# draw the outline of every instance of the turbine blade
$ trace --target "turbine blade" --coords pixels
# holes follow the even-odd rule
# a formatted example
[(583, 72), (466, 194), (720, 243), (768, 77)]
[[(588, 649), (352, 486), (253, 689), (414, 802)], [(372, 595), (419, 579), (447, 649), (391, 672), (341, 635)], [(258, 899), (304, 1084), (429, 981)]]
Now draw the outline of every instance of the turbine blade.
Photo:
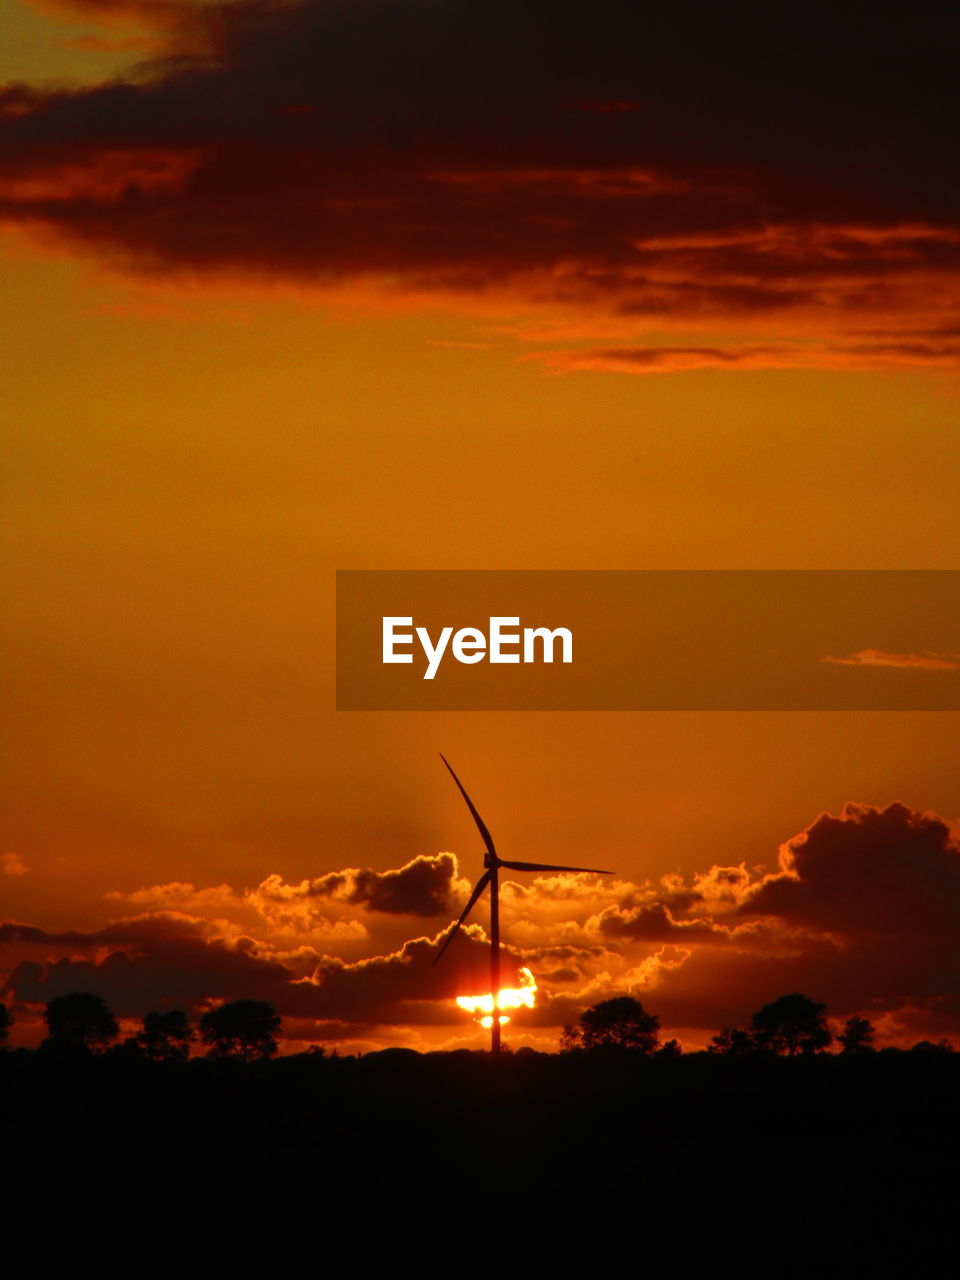
[(440, 948), (432, 962), (432, 966), (438, 962), (446, 949), (465, 921), (467, 917), (489, 883), (492, 875), (491, 871), (486, 871), (476, 884), (460, 916)]
[(575, 867), (527, 862), (502, 861), (500, 865), (505, 868), (521, 871), (557, 871), (580, 872), (605, 875), (611, 875), (616, 874), (611, 871), (592, 868)]
[(444, 756), (440, 753), (443, 762), (453, 778), (471, 813), (483, 839), (487, 851), (493, 858), (497, 857), (493, 839), (462, 784), (454, 771)]

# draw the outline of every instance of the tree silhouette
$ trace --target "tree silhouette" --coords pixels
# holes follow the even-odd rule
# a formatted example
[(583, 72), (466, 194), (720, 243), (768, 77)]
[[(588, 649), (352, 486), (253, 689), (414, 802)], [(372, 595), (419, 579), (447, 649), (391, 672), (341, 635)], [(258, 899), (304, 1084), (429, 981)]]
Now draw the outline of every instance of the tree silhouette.
[(0, 1001), (0, 1047), (6, 1047), (9, 1032), (9, 1028), (13, 1023), (6, 1005)]
[(752, 1033), (747, 1030), (728, 1027), (724, 1027), (721, 1032), (712, 1037), (707, 1049), (708, 1053), (730, 1056), (743, 1056), (752, 1052), (756, 1047)]
[(200, 1021), (201, 1037), (213, 1056), (236, 1056), (246, 1063), (252, 1060), (272, 1057), (277, 1051), (276, 1033), (280, 1030), (281, 1019), (269, 1002), (244, 999), (225, 1004), (204, 1014)]
[(48, 1027), (50, 1046), (59, 1049), (78, 1051), (88, 1051), (104, 1047), (115, 1039), (119, 1030), (115, 1018), (105, 1003), (99, 996), (84, 992), (72, 992), (55, 997), (46, 1004), (44, 1017)]
[(561, 1039), (561, 1047), (565, 1051), (581, 1048), (588, 1049), (607, 1047), (635, 1049), (647, 1054), (652, 1053), (658, 1046), (659, 1021), (657, 1017), (646, 1012), (640, 1002), (631, 997), (621, 996), (603, 1001), (588, 1009), (582, 1014), (578, 1024), (565, 1027)]
[(824, 1050), (831, 1043), (831, 1035), (826, 1023), (826, 1006), (816, 1002), (799, 993), (792, 993), (781, 997), (761, 1008), (753, 1017), (751, 1025), (757, 1047), (793, 1057), (799, 1053), (808, 1054)]
[(874, 1048), (873, 1041), (875, 1034), (875, 1029), (868, 1019), (857, 1016), (853, 1016), (846, 1021), (843, 1031), (838, 1038), (842, 1046), (842, 1053), (857, 1053), (872, 1052)]
[(190, 1025), (184, 1012), (179, 1010), (149, 1012), (142, 1020), (142, 1030), (132, 1039), (148, 1059), (155, 1061), (182, 1061), (188, 1057), (190, 1043), (195, 1037), (194, 1029)]
[(912, 1046), (910, 1052), (917, 1053), (951, 1053), (955, 1051), (950, 1041), (944, 1037), (937, 1042), (926, 1040), (919, 1041)]
[(660, 1059), (673, 1060), (682, 1056), (682, 1048), (678, 1040), (673, 1038), (663, 1044), (660, 1048), (656, 1050), (656, 1057)]

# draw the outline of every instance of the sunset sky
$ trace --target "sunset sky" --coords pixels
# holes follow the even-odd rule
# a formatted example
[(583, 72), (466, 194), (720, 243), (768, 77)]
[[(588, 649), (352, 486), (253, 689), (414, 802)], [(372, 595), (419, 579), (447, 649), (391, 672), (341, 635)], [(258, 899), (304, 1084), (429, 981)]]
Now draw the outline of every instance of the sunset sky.
[(194, 0), (2, 0), (10, 31), (0, 67), (0, 209), (4, 287), (4, 828), (0, 875), (0, 975), (18, 1043), (37, 1043), (43, 1002), (63, 990), (97, 990), (125, 1021), (165, 1004), (197, 1014), (219, 999), (270, 998), (284, 1017), (284, 1049), (481, 1046), (484, 1034), (452, 998), (482, 987), (485, 913), (435, 970), (429, 961), (482, 866), (479, 838), (436, 753), (454, 763), (507, 857), (614, 867), (615, 878), (529, 878), (503, 891), (504, 938), (540, 986), (537, 1009), (518, 1013), (508, 1042), (555, 1049), (562, 1025), (607, 994), (634, 994), (691, 1048), (788, 990), (824, 1001), (835, 1019), (866, 1012), (887, 1044), (960, 1035), (960, 842), (955, 713), (337, 713), (334, 709), (334, 570), (354, 568), (955, 569), (960, 538), (957, 351), (960, 316), (954, 86), (959, 21), (946, 3), (882, 14), (809, 5), (776, 25), (769, 6), (417, 0), (215, 4)]

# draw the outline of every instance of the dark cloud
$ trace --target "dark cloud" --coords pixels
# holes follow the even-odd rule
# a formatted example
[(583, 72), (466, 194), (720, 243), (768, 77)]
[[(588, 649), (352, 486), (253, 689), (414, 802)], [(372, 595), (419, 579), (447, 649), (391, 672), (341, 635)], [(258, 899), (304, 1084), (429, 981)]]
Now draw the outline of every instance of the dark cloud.
[[(819, 5), (802, 11), (689, 2), (662, 8), (610, 0), (590, 6), (534, 0), (519, 6), (500, 0), (359, 0), (275, 5), (265, 1), (208, 6), (156, 6), (172, 51), (126, 81), (77, 90), (9, 86), (2, 100), (0, 158), (6, 177), (1, 211), (8, 219), (53, 229), (79, 246), (139, 269), (226, 271), (324, 284), (373, 277), (381, 288), (446, 289), (480, 296), (505, 288), (536, 302), (603, 309), (619, 316), (703, 317), (813, 310), (830, 320), (869, 310), (915, 330), (953, 305), (946, 288), (957, 267), (957, 174), (950, 163), (958, 22), (955, 6), (938, 3), (891, 18)], [(940, 344), (902, 344), (893, 329), (879, 338), (871, 357), (938, 362), (945, 358)], [(711, 347), (717, 364), (742, 357)]]
[[(168, 912), (122, 920), (94, 933), (49, 933), (34, 926), (6, 922), (0, 926), (0, 942), (44, 947), (43, 959), (21, 959), (10, 972), (2, 989), (23, 1005), (36, 1005), (68, 991), (85, 990), (101, 996), (120, 1017), (138, 1017), (153, 1007), (180, 1007), (196, 1012), (211, 1001), (249, 997), (270, 1000), (282, 1015), (362, 1025), (432, 1024), (445, 1025), (458, 1022), (449, 1005), (458, 994), (482, 993), (489, 988), (489, 949), (482, 931), (469, 925), (448, 948), (442, 966), (432, 964), (447, 929), (435, 939), (417, 938), (406, 942), (398, 951), (352, 963), (330, 956), (311, 966), (308, 976), (299, 976), (270, 948), (243, 934), (227, 939), (211, 937), (208, 923)], [(505, 982), (520, 960), (508, 946), (502, 954)]]
[(740, 909), (741, 913), (768, 915), (849, 938), (859, 934), (913, 936), (925, 939), (952, 939), (955, 946), (960, 944), (960, 845), (944, 819), (895, 803), (883, 809), (849, 803), (838, 818), (823, 813), (813, 824), (785, 845), (781, 855), (782, 872), (766, 879)]
[(97, 934), (86, 934), (76, 931), (66, 931), (58, 933), (51, 933), (32, 925), (8, 920), (0, 923), (0, 944), (6, 943), (72, 945), (78, 946), (89, 945), (97, 938)]
[(545, 981), (561, 984), (575, 982), (582, 979), (582, 974), (578, 969), (571, 967), (562, 967), (562, 966), (546, 972), (542, 975)]
[(420, 855), (401, 868), (382, 872), (372, 870), (348, 869), (294, 885), (288, 884), (276, 875), (267, 878), (251, 896), (260, 904), (276, 904), (284, 908), (301, 901), (328, 898), (383, 914), (405, 914), (420, 917), (432, 917), (451, 911), (455, 899), (458, 868), (456, 858), (449, 852), (430, 856)]
[(960, 843), (943, 818), (895, 803), (883, 809), (849, 803), (837, 817), (825, 813), (782, 847), (780, 872), (765, 877), (748, 891), (736, 917), (763, 925), (760, 933), (733, 934), (730, 946), (722, 951), (697, 949), (662, 988), (662, 1008), (675, 1025), (707, 1025), (709, 1021), (742, 1022), (761, 1004), (785, 991), (802, 990), (826, 1002), (835, 1017), (861, 1012), (875, 1019), (885, 1014), (915, 1028), (928, 1015), (933, 1026), (960, 1034)]
[[(940, 1034), (960, 1035), (960, 841), (944, 819), (897, 803), (884, 808), (849, 803), (837, 817), (825, 813), (781, 848), (780, 871), (759, 877), (744, 868), (715, 868), (695, 878), (691, 892), (665, 882), (655, 898), (650, 885), (637, 891), (637, 899), (606, 908), (590, 925), (636, 966), (619, 977), (611, 967), (610, 989), (624, 983), (670, 1026), (693, 1027), (745, 1024), (758, 1007), (786, 991), (800, 990), (826, 1002), (835, 1018), (861, 1012), (882, 1024), (887, 1035), (917, 1035), (927, 1021)], [(556, 999), (538, 1010), (538, 1020), (561, 1012)], [(587, 986), (588, 1003), (597, 998), (596, 983)]]
[(609, 907), (600, 914), (597, 923), (598, 933), (607, 938), (616, 938), (651, 942), (655, 941), (685, 943), (715, 943), (727, 941), (727, 934), (723, 929), (705, 920), (677, 921), (666, 907), (660, 902), (625, 910), (617, 907)]
[(36, 1004), (76, 989), (100, 995), (117, 1014), (126, 1017), (139, 1017), (151, 1009), (168, 1006), (195, 1009), (212, 999), (269, 998), (293, 976), (285, 966), (259, 957), (250, 942), (229, 946), (222, 940), (206, 938), (202, 924), (182, 918), (159, 916), (121, 922), (94, 934), (46, 934), (32, 927), (23, 932), (20, 941), (90, 950), (90, 956), (71, 955), (47, 961), (23, 960), (9, 976), (5, 987), (19, 1003)]

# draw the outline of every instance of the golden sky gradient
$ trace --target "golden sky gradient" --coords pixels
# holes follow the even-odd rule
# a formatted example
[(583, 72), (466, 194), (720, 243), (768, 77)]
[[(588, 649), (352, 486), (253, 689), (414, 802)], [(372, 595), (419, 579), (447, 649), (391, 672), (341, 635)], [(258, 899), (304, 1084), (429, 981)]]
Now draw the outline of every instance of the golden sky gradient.
[[(469, 879), (481, 865), (475, 833), (436, 756), (443, 749), (511, 856), (614, 866), (625, 887), (593, 905), (627, 910), (645, 882), (743, 864), (776, 872), (779, 846), (848, 801), (957, 818), (955, 715), (946, 713), (348, 714), (334, 712), (334, 571), (339, 568), (956, 568), (960, 536), (956, 372), (949, 353), (956, 237), (923, 194), (883, 217), (859, 187), (839, 213), (801, 211), (787, 176), (769, 180), (780, 204), (740, 257), (739, 212), (712, 226), (707, 258), (692, 226), (665, 251), (648, 229), (646, 279), (606, 236), (641, 186), (649, 199), (720, 199), (690, 158), (674, 172), (657, 150), (642, 181), (619, 152), (590, 168), (582, 154), (595, 137), (571, 132), (568, 164), (536, 136), (544, 158), (476, 160), (483, 142), (468, 119), (455, 154), (445, 135), (410, 144), (443, 174), (443, 200), (462, 199), (464, 237), (500, 208), (505, 220), (475, 256), (430, 258), (431, 231), (382, 209), (420, 210), (425, 199), (406, 170), (366, 202), (363, 163), (388, 172), (379, 144), (367, 138), (333, 185), (325, 244), (346, 245), (351, 205), (356, 237), (342, 259), (314, 262), (312, 242), (237, 179), (244, 163), (203, 124), (197, 159), (179, 126), (159, 143), (145, 124), (111, 131), (65, 90), (54, 104), (19, 87), (3, 120), (5, 326), (0, 354), (7, 426), (4, 471), (4, 837), (3, 916), (87, 940), (12, 942), (0, 949), (0, 967), (137, 951), (140, 935), (97, 937), (111, 919), (178, 910), (207, 945), (290, 965), (298, 947), (353, 964), (438, 932), (457, 914), (464, 890), (450, 881), (446, 915), (374, 917), (362, 904), (325, 923), (261, 913), (243, 895), (275, 877), (290, 886), (350, 867), (387, 871), (449, 849)], [(13, 5), (6, 81), (100, 83), (130, 55), (87, 39), (157, 39), (148, 6), (125, 6), (125, 27), (79, 1), (64, 10)], [(683, 958), (664, 937), (638, 937), (554, 985), (563, 1010), (624, 984), (696, 1044), (710, 1025), (673, 973), (697, 968), (701, 991), (712, 989), (705, 947)], [(462, 1014), (405, 1020), (398, 1010), (339, 1029), (347, 1043), (438, 1043), (474, 1033)], [(524, 205), (535, 207), (549, 241), (549, 208), (603, 245), (573, 270), (543, 256), (536, 234), (504, 239)], [(913, 991), (875, 990), (892, 1036), (923, 1007), (955, 1033), (960, 1014), (926, 974)], [(505, 922), (534, 946), (562, 945), (564, 920), (539, 901)], [(764, 284), (763, 260), (776, 260), (777, 304), (731, 300), (732, 280)], [(277, 100), (295, 129), (313, 128), (300, 84)], [(130, 899), (139, 889), (172, 884), (231, 888), (204, 901), (174, 892)], [(224, 36), (193, 19), (163, 36), (182, 51), (192, 30), (222, 51)], [(17, 1022), (36, 1019), (41, 977), (21, 978)], [(587, 91), (583, 119), (625, 129), (634, 108), (598, 110)], [(288, 1015), (308, 1040), (331, 1018), (292, 1003)], [(302, 213), (315, 188), (279, 187), (273, 201)], [(559, 1024), (533, 1024), (524, 1034), (555, 1045)], [(856, 1011), (870, 985), (842, 995), (836, 1014)], [(746, 1019), (763, 986), (744, 977), (742, 1014)], [(755, 173), (722, 201), (749, 205)], [(595, 227), (581, 202), (585, 186), (603, 206)], [(147, 87), (173, 74), (161, 66), (130, 81)], [(179, 111), (173, 93), (157, 98), (162, 122)], [(691, 280), (710, 300), (679, 301)], [(319, 145), (308, 131), (290, 154)], [(260, 128), (240, 112), (238, 134)]]

